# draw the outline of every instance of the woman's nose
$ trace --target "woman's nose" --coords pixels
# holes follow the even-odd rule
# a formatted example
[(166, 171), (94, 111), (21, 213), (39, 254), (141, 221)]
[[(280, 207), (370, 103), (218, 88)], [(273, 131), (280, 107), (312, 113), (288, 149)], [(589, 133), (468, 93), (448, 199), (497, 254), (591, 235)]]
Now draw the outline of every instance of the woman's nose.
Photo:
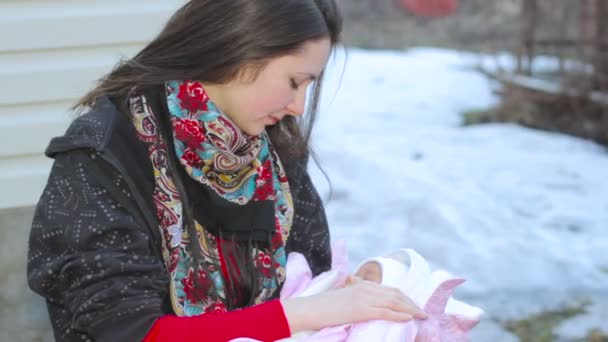
[(307, 94), (306, 87), (302, 87), (302, 89), (299, 89), (296, 96), (295, 96), (293, 100), (286, 108), (287, 114), (290, 115), (295, 116), (299, 116), (303, 114), (305, 109), (306, 100)]

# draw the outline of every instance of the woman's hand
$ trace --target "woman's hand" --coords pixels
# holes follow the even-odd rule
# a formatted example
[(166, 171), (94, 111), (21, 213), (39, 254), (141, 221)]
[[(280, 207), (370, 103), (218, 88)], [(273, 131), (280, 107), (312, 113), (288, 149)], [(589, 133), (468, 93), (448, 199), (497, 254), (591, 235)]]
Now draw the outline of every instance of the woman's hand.
[(343, 288), (332, 290), (315, 295), (306, 297), (292, 298), (281, 301), (292, 333), (308, 330), (319, 330), (327, 327), (373, 320), (407, 321), (416, 318), (424, 319), (428, 316), (398, 289), (384, 286), (371, 281), (361, 280)]

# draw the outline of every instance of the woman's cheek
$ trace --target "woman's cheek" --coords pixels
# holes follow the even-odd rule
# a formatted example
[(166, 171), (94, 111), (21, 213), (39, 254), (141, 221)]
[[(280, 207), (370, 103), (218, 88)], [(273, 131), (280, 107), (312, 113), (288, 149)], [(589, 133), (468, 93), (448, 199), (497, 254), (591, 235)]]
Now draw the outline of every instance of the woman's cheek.
[(293, 96), (291, 91), (286, 91), (283, 89), (278, 89), (274, 91), (269, 91), (258, 98), (256, 105), (256, 110), (257, 108), (261, 116), (265, 116), (279, 113), (286, 109), (286, 108), (293, 100)]

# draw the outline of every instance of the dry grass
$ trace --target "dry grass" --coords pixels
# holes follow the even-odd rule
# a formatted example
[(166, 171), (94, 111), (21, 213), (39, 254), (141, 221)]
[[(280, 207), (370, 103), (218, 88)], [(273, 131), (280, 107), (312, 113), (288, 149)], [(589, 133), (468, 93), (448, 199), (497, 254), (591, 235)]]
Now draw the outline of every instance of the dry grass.
[(514, 321), (510, 321), (504, 324), (505, 329), (511, 332), (520, 338), (520, 342), (549, 342), (554, 341), (553, 329), (559, 325), (563, 321), (583, 313), (585, 312), (585, 304), (578, 307), (572, 307), (554, 311), (548, 311), (520, 320)]

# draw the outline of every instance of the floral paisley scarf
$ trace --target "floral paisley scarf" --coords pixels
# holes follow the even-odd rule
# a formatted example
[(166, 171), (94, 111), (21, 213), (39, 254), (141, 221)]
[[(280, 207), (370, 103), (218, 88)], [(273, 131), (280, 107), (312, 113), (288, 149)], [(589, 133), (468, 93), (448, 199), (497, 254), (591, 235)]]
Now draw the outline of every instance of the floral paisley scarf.
[[(226, 311), (226, 267), (221, 261), (221, 237), (227, 236), (237, 240), (272, 240), (268, 248), (254, 247), (251, 256), (253, 263), (263, 277), (262, 284), (255, 294), (255, 303), (260, 303), (271, 298), (278, 286), (284, 282), (286, 258), (285, 245), (293, 221), (293, 202), (284, 169), (266, 133), (254, 137), (244, 133), (210, 100), (201, 84), (193, 81), (171, 81), (166, 83), (159, 102), (144, 92), (135, 93), (129, 99), (130, 115), (140, 140), (146, 143), (154, 170), (155, 186), (153, 198), (157, 211), (160, 232), (163, 239), (162, 250), (165, 264), (171, 276), (170, 293), (174, 311), (180, 316), (191, 316), (205, 313)], [(175, 186), (168, 162), (167, 142), (160, 132), (158, 111), (167, 110), (171, 121), (174, 149), (179, 161), (189, 178), (197, 183), (197, 193), (204, 194), (203, 208), (205, 219), (195, 219), (197, 239), (191, 239), (185, 229), (181, 197)], [(195, 265), (190, 241), (198, 241), (201, 252), (201, 264)]]

